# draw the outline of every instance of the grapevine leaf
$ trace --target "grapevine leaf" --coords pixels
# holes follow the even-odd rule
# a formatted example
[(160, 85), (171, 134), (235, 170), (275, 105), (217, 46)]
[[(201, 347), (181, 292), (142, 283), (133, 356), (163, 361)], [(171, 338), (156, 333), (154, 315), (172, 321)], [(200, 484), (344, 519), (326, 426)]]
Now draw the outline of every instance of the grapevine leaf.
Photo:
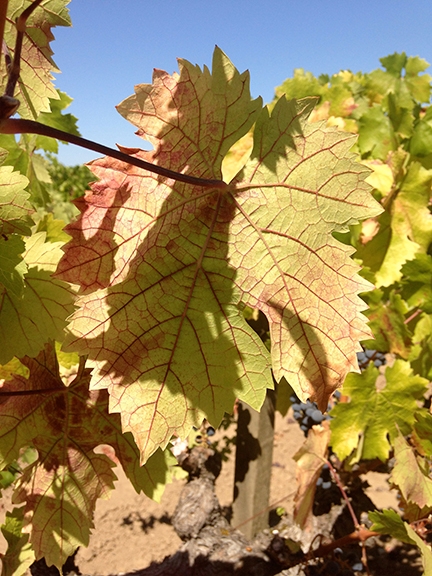
[(425, 576), (432, 574), (432, 550), (430, 545), (423, 540), (411, 526), (406, 524), (407, 536), (412, 539), (412, 540), (419, 549), (420, 550)]
[(64, 232), (64, 228), (66, 223), (62, 220), (55, 219), (52, 213), (47, 213), (37, 222), (36, 232), (46, 232), (46, 241), (54, 243), (59, 242), (67, 242), (70, 238), (68, 234)]
[(323, 91), (323, 87), (317, 78), (312, 73), (301, 68), (294, 69), (293, 78), (289, 78), (284, 81), (281, 86), (277, 87), (275, 91), (277, 99), (286, 94), (287, 99), (300, 99), (309, 96), (319, 96)]
[(403, 180), (399, 185), (399, 190), (396, 196), (392, 199), (389, 209), (376, 220), (379, 230), (371, 240), (358, 248), (357, 255), (375, 274), (377, 287), (386, 287), (401, 280), (403, 272), (402, 268), (406, 262), (413, 260), (418, 253), (425, 253), (428, 249), (431, 241), (432, 217), (428, 209), (432, 171), (424, 168), (417, 162), (411, 162)]
[(389, 509), (382, 512), (373, 511), (369, 513), (369, 518), (373, 523), (371, 530), (384, 534), (389, 534), (401, 541), (410, 544), (415, 544), (407, 531), (408, 524), (404, 522), (396, 511)]
[(367, 110), (361, 117), (359, 121), (359, 133), (358, 146), (362, 155), (369, 155), (373, 158), (385, 160), (389, 152), (397, 147), (397, 143), (393, 128), (390, 119), (381, 106), (377, 105)]
[(358, 250), (358, 256), (362, 259), (363, 263), (375, 271), (376, 287), (386, 287), (401, 280), (402, 276), (401, 268), (407, 261), (412, 260), (420, 249), (420, 245), (413, 239), (411, 221), (407, 216), (403, 202), (396, 199), (392, 204), (390, 213), (386, 213), (377, 219), (379, 231), (372, 239)]
[(415, 126), (413, 135), (410, 141), (410, 152), (415, 156), (420, 156), (420, 157), (429, 155), (432, 151), (432, 109), (429, 107), (424, 115)]
[(285, 80), (283, 84), (275, 89), (275, 93), (278, 98), (284, 94), (287, 99), (300, 99), (309, 96), (315, 96), (320, 98), (320, 105), (317, 109), (318, 114), (323, 113), (325, 114), (318, 119), (327, 119), (330, 117), (344, 118), (349, 115), (356, 106), (353, 99), (351, 90), (346, 81), (347, 78), (353, 75), (348, 72), (342, 72), (329, 77), (324, 77), (316, 78), (309, 72), (305, 72), (302, 68), (294, 69), (294, 74), (293, 78)]
[(382, 290), (375, 290), (365, 295), (365, 300), (369, 303), (369, 308), (366, 313), (374, 337), (374, 341), (366, 341), (365, 344), (369, 349), (376, 349), (382, 352), (390, 352), (398, 355), (407, 360), (410, 353), (411, 343), (411, 333), (405, 321), (405, 315), (408, 311), (406, 303), (398, 293), (392, 291), (387, 301), (382, 302), (384, 294)]
[(432, 311), (432, 257), (428, 254), (417, 254), (415, 259), (408, 262), (402, 267), (403, 278), (402, 281), (402, 296), (410, 307), (415, 308), (419, 308), (430, 314)]
[[(58, 99), (52, 99), (50, 102), (50, 112), (41, 112), (38, 117), (38, 122), (75, 135), (80, 136), (77, 126), (77, 118), (70, 113), (64, 114), (61, 112), (65, 109), (72, 103), (73, 99), (63, 92), (57, 89)], [(36, 139), (36, 147), (52, 153), (58, 153), (58, 143), (55, 139), (39, 135)]]
[(28, 376), (28, 370), (17, 358), (13, 358), (13, 359), (4, 365), (0, 365), (0, 380), (7, 380), (12, 379), (13, 375), (18, 374), (24, 376)]
[(15, 508), (10, 512), (6, 512), (5, 522), (1, 528), (3, 535), (8, 543), (8, 547), (6, 553), (1, 555), (2, 569), (1, 576), (20, 576), (24, 574), (35, 559), (34, 553), (30, 543), (28, 541), (28, 534), (23, 534), (22, 531), (24, 509), (22, 508)]
[(419, 75), (420, 72), (423, 72), (429, 68), (430, 64), (425, 60), (417, 56), (413, 57), (408, 57), (405, 69), (405, 81), (414, 99), (421, 103), (429, 103), (431, 94), (431, 85), (432, 77), (428, 74)]
[(424, 376), (431, 380), (432, 378), (432, 316), (427, 314), (422, 314), (415, 327), (413, 338), (413, 344), (408, 358), (415, 372)]
[[(37, 558), (44, 556), (49, 565), (54, 564), (60, 569), (68, 556), (72, 554), (78, 545), (88, 545), (96, 499), (108, 495), (116, 478), (112, 469), (114, 464), (107, 455), (95, 452), (95, 448), (102, 443), (112, 446), (127, 475), (137, 491), (144, 490), (146, 494), (160, 496), (161, 486), (169, 480), (168, 460), (158, 451), (145, 468), (139, 467), (139, 452), (130, 434), (122, 434), (119, 416), (108, 414), (108, 395), (105, 390), (88, 392), (90, 372), (82, 361), (74, 378), (70, 377), (65, 385), (60, 377), (54, 346), (46, 345), (44, 350), (34, 359), (26, 357), (21, 361), (30, 369), (29, 379), (17, 376), (3, 385), (2, 392), (25, 390), (30, 394), (22, 396), (10, 396), (0, 404), (0, 411), (2, 423), (0, 453), (2, 465), (6, 465), (17, 457), (22, 447), (31, 446), (37, 449), (39, 458), (34, 463), (26, 467), (14, 493), (14, 503), (25, 503), (24, 530), (30, 534), (30, 539)], [(39, 394), (31, 394), (31, 390), (40, 390)]]
[(378, 160), (364, 160), (362, 163), (369, 167), (373, 172), (368, 176), (367, 181), (372, 187), (378, 190), (385, 197), (392, 189), (394, 182), (394, 177), (391, 169), (389, 165)]
[(8, 238), (4, 238), (0, 237), (0, 284), (4, 290), (16, 297), (20, 298), (24, 289), (24, 276), (27, 271), (27, 267), (22, 258), (25, 246), (24, 241), (16, 235), (13, 235)]
[(395, 463), (390, 480), (392, 484), (397, 486), (406, 502), (415, 504), (418, 508), (423, 509), (427, 508), (425, 515), (432, 509), (432, 481), (429, 477), (429, 462), (420, 457), (416, 457), (413, 448), (406, 441), (399, 431), (394, 440)]
[(276, 409), (284, 418), (287, 414), (289, 409), (292, 404), (292, 402), (290, 398), (293, 394), (292, 388), (284, 378), (282, 378), (278, 385), (277, 389), (276, 402)]
[(0, 364), (5, 364), (15, 356), (19, 357), (27, 355), (35, 356), (50, 338), (62, 341), (66, 324), (66, 319), (74, 310), (74, 293), (71, 287), (63, 281), (52, 278), (51, 274), (55, 269), (61, 254), (62, 243), (45, 243), (45, 233), (37, 233), (26, 240), (26, 250), (23, 255), (23, 261), (27, 269), (24, 279), (24, 286), (19, 297), (10, 286), (0, 284)]
[[(40, 112), (50, 112), (50, 99), (58, 99), (59, 97), (53, 83), (52, 71), (59, 71), (52, 59), (52, 51), (49, 43), (54, 39), (52, 28), (56, 26), (70, 26), (70, 20), (66, 6), (70, 0), (47, 0), (32, 13), (27, 21), (22, 46), (20, 68), (20, 76), (15, 95), (21, 102), (19, 112), (22, 117), (36, 119)], [(8, 7), (8, 16), (5, 24), (4, 37), (9, 53), (13, 56), (16, 36), (15, 21), (30, 3), (28, 0), (9, 0)], [(6, 67), (2, 65), (0, 79), (2, 94), (5, 90), (7, 79)]]
[(174, 432), (184, 438), (205, 416), (216, 425), (237, 397), (259, 410), (267, 387), (272, 387), (267, 351), (240, 314), (245, 305), (263, 312), (270, 323), (272, 366), (277, 382), (284, 376), (301, 397), (311, 396), (326, 408), (328, 395), (340, 384), (348, 370), (357, 370), (358, 340), (369, 335), (361, 310), (365, 308), (357, 293), (371, 286), (356, 275), (358, 268), (349, 257), (353, 250), (335, 240), (331, 234), (381, 211), (364, 180), (369, 172), (350, 152), (354, 136), (307, 121), (314, 101), (287, 102), (282, 96), (271, 113), (249, 97), (249, 74), (239, 74), (224, 54), (216, 48), (212, 73), (180, 60), (180, 74), (172, 76), (156, 70), (153, 85), (137, 86), (136, 93), (118, 108), (156, 148), (153, 152), (128, 151), (170, 169), (206, 178), (220, 178), (222, 159), (255, 122), (253, 151), (245, 166), (226, 188), (200, 187), (165, 179), (112, 159), (95, 160), (90, 167), (99, 180), (78, 204), (82, 216), (65, 230), (73, 237), (58, 268), (58, 277), (81, 285), (80, 307), (71, 320), (67, 348), (88, 355), (94, 370), (92, 388), (109, 388), (111, 410), (121, 412), (124, 429), (132, 431), (145, 459), (160, 445), (165, 446)]
[(23, 179), (25, 176), (28, 182), (27, 189), (29, 193), (31, 203), (44, 206), (48, 204), (50, 199), (47, 190), (47, 185), (51, 182), (47, 167), (47, 161), (40, 154), (36, 153), (38, 139), (35, 135), (22, 134), (18, 141), (12, 136), (0, 134), (0, 145), (8, 151), (8, 155), (4, 161), (5, 165), (12, 166), (21, 173)]
[[(41, 149), (47, 152), (57, 152), (58, 144), (55, 139), (44, 136), (23, 133), (17, 141), (13, 135), (0, 134), (0, 144), (8, 153), (4, 161), (5, 165), (12, 166), (22, 174), (21, 179), (27, 176), (28, 182), (26, 197), (30, 197), (32, 202), (38, 205), (47, 206), (51, 201), (56, 200), (55, 204), (49, 208), (58, 214), (59, 208), (59, 201), (54, 194), (60, 191), (53, 186), (50, 173), (54, 166), (53, 156), (49, 157), (49, 161), (36, 151)], [(36, 120), (42, 123), (66, 131), (72, 134), (79, 135), (76, 124), (76, 119), (70, 114), (62, 114), (62, 110), (70, 104), (71, 100), (66, 94), (59, 91), (59, 100), (50, 100), (52, 111), (48, 113), (41, 113)], [(66, 196), (70, 195), (70, 189), (75, 183), (71, 183), (68, 168), (63, 167), (63, 174), (56, 173), (59, 177), (56, 182), (60, 179), (62, 188), (66, 191)], [(55, 167), (59, 168), (59, 163), (55, 160)], [(87, 170), (83, 165), (81, 171)], [(71, 205), (69, 210), (74, 209)]]
[[(391, 237), (391, 215), (386, 211), (377, 218), (368, 220), (362, 223), (362, 231), (361, 242), (357, 248), (356, 257), (362, 261), (364, 267), (368, 268), (375, 273), (381, 267), (386, 256)], [(414, 252), (417, 248), (416, 246)]]
[(24, 189), (28, 183), (28, 179), (15, 170), (10, 166), (0, 166), (0, 234), (10, 234), (14, 233), (18, 234), (29, 235), (32, 222), (30, 215), (34, 211), (28, 201), (29, 195)]
[(424, 455), (430, 458), (432, 455), (432, 415), (429, 413), (421, 413), (416, 415), (416, 421), (413, 433), (413, 442), (417, 450)]
[(394, 510), (384, 510), (383, 513), (377, 512), (370, 512), (369, 517), (373, 524), (371, 530), (384, 534), (389, 534), (395, 538), (409, 544), (416, 545), (419, 549), (421, 553), (424, 571), (424, 575), (432, 574), (432, 551), (429, 545), (425, 543), (410, 525), (403, 521), (399, 515)]
[(413, 242), (417, 243), (422, 252), (426, 252), (432, 240), (432, 216), (429, 209), (432, 179), (432, 170), (427, 170), (418, 162), (411, 162), (408, 168), (406, 175), (401, 184), (400, 189), (394, 201), (393, 218), (405, 219), (405, 228), (404, 232)]
[[(326, 410), (328, 397), (340, 384), (349, 369), (357, 370), (356, 341), (368, 337), (360, 312), (365, 307), (357, 296), (362, 286), (370, 290), (370, 285), (356, 276), (357, 267), (349, 258), (352, 249), (333, 239), (332, 232), (345, 230), (368, 213), (380, 213), (383, 209), (370, 197), (369, 186), (363, 181), (370, 172), (356, 162), (350, 152), (354, 136), (331, 129), (325, 129), (323, 123), (309, 124), (307, 118), (311, 109), (311, 101), (288, 102), (281, 97), (270, 116), (264, 107), (254, 129), (254, 147), (250, 159), (241, 175), (246, 192), (238, 197), (239, 215), (234, 229), (242, 232), (241, 240), (232, 252), (231, 261), (238, 271), (237, 283), (243, 280), (244, 299), (249, 306), (260, 309), (269, 318), (272, 343), (272, 368), (277, 381), (284, 376), (301, 398), (310, 397), (318, 402), (320, 408)], [(243, 238), (247, 238), (250, 249), (245, 246)]]
[(396, 82), (393, 77), (399, 79), (404, 68), (407, 62), (407, 57), (405, 52), (400, 53), (395, 53), (379, 59), (381, 63), (388, 73), (387, 75), (380, 70), (375, 71), (375, 73), (381, 73), (386, 80), (385, 84), (380, 86), (376, 89), (381, 93), (384, 93), (392, 89), (394, 90)]
[(324, 421), (321, 425), (314, 425), (309, 431), (308, 436), (302, 447), (293, 457), (297, 464), (296, 471), (297, 489), (294, 501), (294, 518), (296, 522), (301, 528), (305, 527), (310, 519), (310, 515), (312, 510), (317, 481), (321, 473), (321, 470), (324, 465), (330, 439), (330, 431), (328, 421)]
[(387, 366), (385, 372), (385, 383), (383, 387), (377, 380), (380, 371), (371, 363), (362, 374), (348, 374), (343, 387), (343, 393), (350, 397), (350, 403), (338, 403), (332, 410), (331, 429), (332, 433), (331, 444), (334, 451), (341, 460), (349, 456), (353, 450), (358, 449), (356, 460), (380, 458), (384, 462), (388, 457), (391, 446), (399, 428), (403, 434), (409, 433), (415, 420), (415, 414), (418, 409), (416, 400), (422, 397), (427, 388), (427, 380), (414, 374), (409, 363), (402, 360), (396, 360), (393, 366)]

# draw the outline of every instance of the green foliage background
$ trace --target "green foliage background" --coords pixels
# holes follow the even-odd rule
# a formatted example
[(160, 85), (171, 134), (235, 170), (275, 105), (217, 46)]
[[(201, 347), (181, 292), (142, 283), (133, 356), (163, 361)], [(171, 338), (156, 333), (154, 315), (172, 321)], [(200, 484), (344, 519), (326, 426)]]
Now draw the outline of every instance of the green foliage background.
[(431, 185), (432, 181), (431, 76), (425, 72), (430, 64), (418, 57), (409, 57), (404, 53), (395, 53), (380, 60), (382, 67), (369, 73), (340, 72), (332, 76), (324, 75), (317, 78), (300, 68), (275, 91), (277, 95), (284, 93), (289, 97), (317, 96), (318, 103), (314, 113), (316, 119), (324, 118), (330, 124), (359, 135), (355, 149), (372, 172), (368, 182), (374, 186), (373, 194), (386, 210), (380, 216), (352, 227), (350, 231), (336, 236), (356, 249), (353, 257), (362, 265), (361, 274), (375, 285), (375, 289), (362, 295), (369, 307), (366, 313), (375, 339), (363, 343), (365, 348), (387, 353), (387, 365), (379, 370), (372, 364), (359, 374), (348, 374), (342, 392), (342, 400), (331, 409), (331, 445), (334, 452), (344, 463), (346, 470), (358, 462), (368, 463), (377, 458), (386, 463), (393, 455), (395, 462), (389, 485), (399, 492), (401, 500), (401, 517), (392, 512), (371, 513), (372, 529), (391, 534), (405, 542), (416, 543), (421, 550), (426, 574), (430, 574), (431, 550), (407, 523), (424, 521), (432, 510), (432, 498), (430, 474), (432, 453), (425, 429), (432, 430), (430, 403), (432, 366), (432, 245)]

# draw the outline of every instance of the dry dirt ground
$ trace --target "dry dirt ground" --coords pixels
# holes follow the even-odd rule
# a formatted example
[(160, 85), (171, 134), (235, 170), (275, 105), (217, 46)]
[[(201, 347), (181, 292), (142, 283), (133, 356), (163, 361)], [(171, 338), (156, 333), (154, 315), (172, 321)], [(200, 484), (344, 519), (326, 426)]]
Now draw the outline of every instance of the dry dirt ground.
[[(185, 481), (176, 481), (167, 487), (159, 505), (142, 494), (138, 496), (120, 469), (117, 468), (118, 481), (110, 499), (98, 501), (95, 517), (95, 528), (88, 548), (81, 548), (76, 555), (75, 561), (81, 573), (100, 576), (127, 573), (147, 567), (153, 561), (159, 561), (178, 550), (182, 542), (172, 528), (170, 521)], [(282, 506), (289, 511), (292, 507), (295, 485), (295, 464), (292, 457), (304, 441), (304, 437), (297, 424), (289, 415), (284, 418), (276, 414), (273, 461), (270, 502), (274, 507)], [(230, 455), (228, 461), (223, 463), (222, 471), (216, 483), (216, 493), (222, 506), (230, 506), (232, 502), (234, 471), (234, 450)], [(380, 508), (395, 507), (396, 501), (393, 494), (389, 492), (385, 477), (381, 474), (368, 475), (368, 481), (372, 486), (368, 491), (368, 495)], [(4, 542), (0, 540), (0, 553), (5, 549)]]

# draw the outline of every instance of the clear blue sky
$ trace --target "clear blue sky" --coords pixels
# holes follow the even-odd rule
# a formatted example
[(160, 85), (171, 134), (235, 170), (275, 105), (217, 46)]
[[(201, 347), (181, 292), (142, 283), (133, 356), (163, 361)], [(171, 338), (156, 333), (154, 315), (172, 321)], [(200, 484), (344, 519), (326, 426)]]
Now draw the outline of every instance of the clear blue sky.
[[(250, 70), (252, 96), (261, 95), (266, 103), (272, 99), (275, 87), (292, 74), (294, 68), (303, 68), (317, 75), (324, 73), (332, 74), (342, 69), (367, 72), (380, 66), (379, 58), (395, 52), (405, 51), (408, 55), (419, 55), (432, 64), (432, 4), (431, 0), (197, 0), (72, 0), (69, 5), (73, 28), (55, 28), (54, 60), (63, 73), (56, 75), (56, 86), (70, 95), (75, 100), (68, 110), (78, 117), (81, 135), (113, 147), (116, 142), (128, 146), (140, 146), (142, 141), (134, 135), (135, 128), (116, 112), (114, 106), (131, 94), (135, 84), (151, 82), (153, 68), (160, 68), (171, 73), (177, 69), (176, 57), (184, 58), (195, 64), (211, 66), (213, 49), (216, 44), (226, 53), (240, 71)], [(60, 148), (60, 160), (68, 165), (89, 161), (97, 155), (69, 145)]]

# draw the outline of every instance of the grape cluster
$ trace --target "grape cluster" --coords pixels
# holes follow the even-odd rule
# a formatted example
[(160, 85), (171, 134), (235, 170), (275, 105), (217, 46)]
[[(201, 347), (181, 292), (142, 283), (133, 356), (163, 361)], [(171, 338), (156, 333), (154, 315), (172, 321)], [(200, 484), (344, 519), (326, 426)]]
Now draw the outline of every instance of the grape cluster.
[(296, 395), (292, 395), (289, 400), (292, 402), (293, 414), (294, 418), (299, 424), (306, 437), (310, 428), (314, 425), (320, 424), (322, 421), (330, 418), (330, 416), (324, 414), (317, 408), (317, 404), (308, 400), (307, 402), (301, 402)]
[(376, 367), (378, 368), (386, 363), (385, 354), (381, 352), (374, 350), (365, 349), (361, 352), (357, 353), (357, 357), (360, 369), (362, 370), (366, 369), (370, 362), (373, 362)]

